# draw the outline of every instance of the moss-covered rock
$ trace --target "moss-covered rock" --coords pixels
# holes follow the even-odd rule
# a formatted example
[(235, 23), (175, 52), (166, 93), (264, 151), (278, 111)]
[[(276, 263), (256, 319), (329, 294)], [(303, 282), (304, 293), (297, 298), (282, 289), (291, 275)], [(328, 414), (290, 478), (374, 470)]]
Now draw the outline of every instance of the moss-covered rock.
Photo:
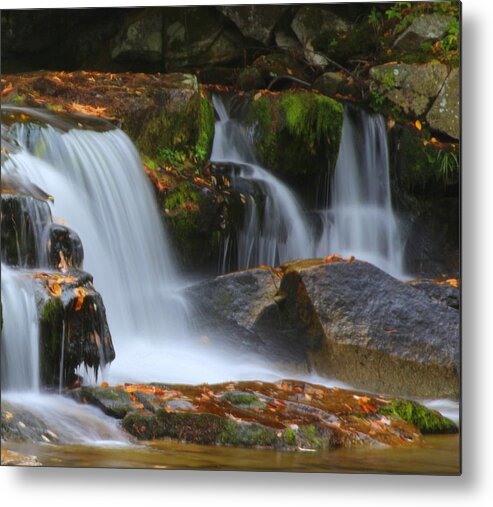
[[(193, 386), (187, 385), (143, 384), (110, 387), (106, 385), (80, 388), (72, 392), (75, 399), (98, 406), (107, 414), (121, 419), (123, 413), (122, 428), (139, 440), (169, 438), (190, 443), (250, 447), (261, 447), (282, 450), (333, 448), (338, 447), (381, 443), (393, 446), (408, 446), (422, 443), (420, 430), (414, 424), (421, 424), (420, 419), (414, 419), (410, 422), (400, 413), (388, 411), (397, 400), (381, 396), (377, 397), (335, 388), (331, 389), (298, 381), (283, 380), (275, 384), (263, 382), (231, 382), (222, 384)], [(454, 431), (453, 427), (444, 427), (443, 432)], [(425, 408), (416, 403), (416, 411)]]
[(53, 274), (49, 275), (42, 273), (32, 275), (38, 280), (39, 290), (37, 296), (39, 303), (40, 335), (40, 372), (42, 384), (50, 386), (71, 385), (76, 381), (75, 369), (80, 365), (96, 370), (114, 360), (115, 354), (106, 318), (105, 308), (101, 296), (93, 289), (91, 276), (81, 272), (73, 272), (68, 276)]
[(221, 217), (222, 203), (220, 197), (209, 189), (201, 187), (185, 180), (164, 195), (162, 204), (169, 234), (179, 253), (179, 257), (183, 265), (199, 268), (210, 263), (215, 259), (221, 244)]
[(316, 175), (322, 171), (327, 171), (327, 164), (335, 165), (341, 137), (343, 117), (343, 108), (341, 104), (325, 96), (309, 92), (285, 92), (279, 94), (269, 93), (253, 97), (248, 107), (247, 122), (255, 128), (255, 134), (257, 154), (264, 165), (285, 177), (303, 178)]
[(454, 422), (435, 411), (431, 410), (416, 402), (405, 400), (394, 400), (379, 410), (381, 414), (396, 416), (409, 423), (414, 425), (423, 433), (453, 433), (458, 432), (458, 427)]

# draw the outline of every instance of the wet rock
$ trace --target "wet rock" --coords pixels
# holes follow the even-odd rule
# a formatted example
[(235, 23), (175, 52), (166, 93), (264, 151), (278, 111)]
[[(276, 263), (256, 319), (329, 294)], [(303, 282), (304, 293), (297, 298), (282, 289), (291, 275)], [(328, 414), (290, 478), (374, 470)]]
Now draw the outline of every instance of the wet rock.
[(210, 319), (213, 314), (219, 323), (222, 320), (231, 320), (238, 325), (250, 330), (265, 307), (273, 303), (279, 287), (279, 278), (270, 268), (259, 268), (232, 273), (199, 283), (187, 289), (185, 293), (189, 299), (196, 307), (198, 311), (206, 313)]
[(2, 449), (1, 454), (1, 466), (31, 466), (29, 467), (37, 466), (43, 466), (38, 460), (36, 456), (26, 455), (13, 451), (6, 449)]
[(257, 89), (261, 89), (266, 87), (266, 81), (264, 72), (260, 69), (255, 67), (246, 67), (241, 70), (237, 78), (236, 82), (236, 86), (241, 90), (247, 91)]
[[(73, 393), (76, 398), (100, 407), (109, 415), (126, 413), (121, 426), (133, 436), (142, 440), (170, 438), (190, 443), (272, 448), (282, 450), (300, 450), (359, 445), (413, 446), (421, 443), (421, 432), (457, 432), (456, 425), (436, 412), (427, 409), (418, 403), (384, 397), (378, 397), (335, 388), (331, 389), (299, 381), (282, 380), (275, 384), (260, 382), (233, 382), (221, 384), (196, 386), (152, 384), (130, 385), (101, 388), (89, 387), (77, 390)], [(107, 408), (107, 398), (112, 392), (114, 403)], [(121, 410), (118, 410), (117, 400), (121, 400)]]
[(24, 195), (13, 195), (3, 194), (1, 200), (1, 255), (2, 261), (11, 266), (22, 267), (34, 267), (46, 259), (46, 249), (43, 239), (45, 230), (52, 223), (51, 211), (48, 202)]
[(60, 439), (41, 419), (33, 414), (26, 408), (20, 408), (16, 405), (5, 400), (2, 400), (1, 413), (1, 435), (2, 441), (21, 442), (28, 442), (59, 443)]
[(420, 49), (422, 44), (434, 42), (442, 38), (446, 35), (448, 25), (454, 18), (450, 16), (446, 16), (437, 14), (427, 14), (415, 18), (407, 29), (398, 37), (394, 43), (394, 47), (400, 50), (411, 51), (416, 51)]
[(247, 5), (243, 6), (218, 6), (218, 9), (236, 25), (244, 37), (257, 41), (266, 46), (271, 40), (273, 30), (278, 21), (287, 8), (286, 6), (262, 5)]
[(337, 157), (342, 130), (343, 112), (342, 105), (328, 97), (312, 92), (293, 91), (280, 94), (268, 93), (252, 97), (246, 115), (246, 122), (255, 129), (255, 146), (257, 154), (262, 164), (297, 185), (315, 185), (318, 173), (327, 171), (327, 162), (332, 167)]
[(335, 263), (291, 271), (282, 278), (280, 293), (285, 298), (281, 313), (287, 323), (291, 322), (307, 340), (310, 362), (317, 371), (355, 385), (380, 392), (396, 393), (412, 396), (435, 397), (457, 397), (459, 392), (459, 316), (456, 311), (438, 302), (434, 302), (424, 293), (406, 285), (368, 263), (357, 261), (350, 263)]
[(425, 280), (416, 280), (407, 283), (411, 286), (426, 293), (432, 300), (437, 300), (454, 309), (459, 310), (460, 306), (460, 292), (459, 288), (450, 285), (446, 283), (437, 283), (433, 281)]
[(459, 102), (460, 96), (460, 71), (456, 68), (451, 71), (426, 117), (432, 129), (445, 134), (455, 139), (459, 139), (460, 135), (460, 122), (459, 118), (460, 112), (460, 106)]
[(376, 66), (371, 68), (370, 75), (378, 92), (405, 113), (420, 116), (425, 114), (433, 101), (440, 91), (448, 73), (447, 67), (443, 64), (434, 62), (423, 64), (415, 64), (393, 63)]
[(77, 233), (69, 228), (63, 225), (53, 223), (49, 228), (48, 247), (48, 264), (55, 269), (60, 268), (68, 269), (73, 268), (77, 269), (82, 268), (84, 253), (82, 243)]
[(162, 36), (162, 12), (155, 9), (149, 9), (140, 14), (138, 18), (127, 23), (117, 36), (111, 52), (112, 59), (123, 61), (127, 60), (132, 61), (140, 60), (147, 62), (157, 62), (163, 59)]
[(36, 273), (32, 275), (37, 282), (37, 293), (40, 321), (40, 372), (42, 384), (50, 386), (71, 385), (78, 381), (75, 371), (80, 364), (97, 372), (99, 367), (103, 367), (114, 359), (115, 355), (102, 298), (92, 285), (92, 277), (85, 273), (72, 271), (67, 275), (58, 274)]

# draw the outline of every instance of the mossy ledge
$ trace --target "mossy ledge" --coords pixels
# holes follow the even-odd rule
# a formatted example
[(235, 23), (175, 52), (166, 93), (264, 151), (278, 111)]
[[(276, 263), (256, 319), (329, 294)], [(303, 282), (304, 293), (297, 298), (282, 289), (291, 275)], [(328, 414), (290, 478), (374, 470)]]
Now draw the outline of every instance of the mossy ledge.
[(429, 409), (419, 403), (407, 400), (395, 400), (380, 409), (380, 414), (395, 416), (417, 427), (423, 434), (438, 433), (454, 433), (458, 432), (458, 427), (454, 422), (435, 411)]
[(301, 179), (327, 170), (327, 160), (331, 168), (335, 164), (341, 139), (343, 119), (343, 105), (328, 97), (311, 92), (296, 91), (280, 93), (265, 93), (259, 97), (254, 96), (249, 104), (246, 119), (248, 124), (255, 129), (255, 134), (258, 157), (265, 166), (288, 178), (293, 177)]

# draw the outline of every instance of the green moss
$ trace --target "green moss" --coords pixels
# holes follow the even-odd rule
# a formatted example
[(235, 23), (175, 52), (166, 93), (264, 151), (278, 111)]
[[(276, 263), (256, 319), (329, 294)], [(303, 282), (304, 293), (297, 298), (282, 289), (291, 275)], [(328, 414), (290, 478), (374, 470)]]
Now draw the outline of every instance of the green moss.
[(191, 167), (206, 160), (211, 153), (215, 122), (213, 107), (209, 100), (197, 94), (191, 98), (184, 99), (182, 103), (174, 104), (172, 108), (163, 97), (163, 106), (159, 108), (151, 108), (141, 115), (136, 114), (128, 120), (127, 129), (142, 154), (154, 160), (163, 165), (168, 164), (178, 169)]
[(43, 303), (40, 313), (40, 355), (41, 379), (44, 384), (53, 385), (58, 385), (62, 341), (64, 338), (63, 334), (64, 308), (60, 298), (52, 298)]
[(258, 154), (262, 162), (273, 170), (293, 176), (314, 175), (327, 170), (327, 162), (332, 166), (336, 161), (342, 132), (343, 108), (341, 104), (328, 97), (310, 92), (288, 92), (278, 95), (268, 94), (251, 101), (247, 121), (255, 126)]
[(224, 445), (228, 445), (248, 447), (273, 447), (276, 445), (278, 438), (275, 430), (255, 423), (238, 423), (226, 419), (223, 431), (218, 436), (217, 443)]
[(236, 393), (228, 393), (223, 396), (223, 399), (234, 405), (246, 405), (259, 404), (259, 399), (256, 395), (252, 394)]
[(304, 426), (300, 427), (299, 431), (299, 435), (301, 440), (304, 447), (318, 449), (322, 448), (322, 441), (316, 427), (312, 425)]
[(458, 431), (457, 425), (452, 421), (446, 418), (437, 412), (429, 409), (416, 402), (405, 400), (395, 400), (379, 410), (381, 414), (398, 417), (407, 422), (414, 425), (423, 433), (454, 433)]
[(295, 446), (297, 442), (296, 436), (296, 432), (292, 429), (291, 428), (287, 428), (284, 432), (283, 437), (286, 444), (286, 445), (291, 446)]
[(196, 160), (200, 162), (205, 160), (209, 157), (211, 150), (214, 136), (215, 122), (214, 110), (210, 101), (204, 97), (200, 97), (198, 123), (198, 136), (196, 144), (195, 143), (194, 153)]

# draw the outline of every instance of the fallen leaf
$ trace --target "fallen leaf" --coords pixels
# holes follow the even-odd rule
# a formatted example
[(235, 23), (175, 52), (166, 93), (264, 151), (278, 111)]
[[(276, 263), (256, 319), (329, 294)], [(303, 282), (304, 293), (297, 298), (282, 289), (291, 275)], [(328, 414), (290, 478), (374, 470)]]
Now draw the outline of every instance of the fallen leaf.
[(416, 130), (417, 128), (420, 132), (422, 129), (422, 125), (420, 121), (421, 120), (416, 120), (414, 126), (415, 124)]

